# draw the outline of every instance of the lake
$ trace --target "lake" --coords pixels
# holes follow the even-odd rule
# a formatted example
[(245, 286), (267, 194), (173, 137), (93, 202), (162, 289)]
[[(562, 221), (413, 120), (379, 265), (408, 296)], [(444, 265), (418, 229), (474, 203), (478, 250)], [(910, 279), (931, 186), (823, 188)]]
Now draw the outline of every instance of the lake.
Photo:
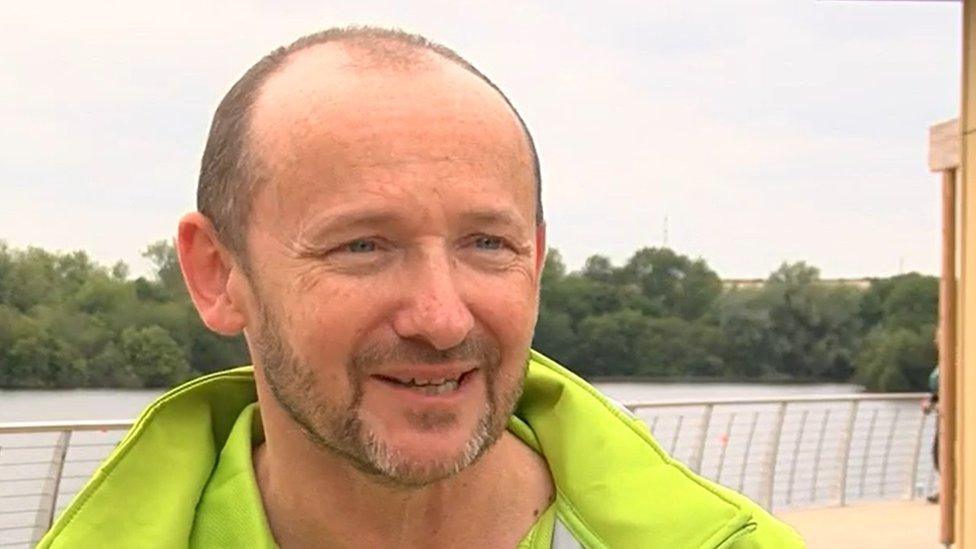
[[(0, 390), (0, 422), (134, 419), (140, 411), (163, 392), (157, 390), (80, 389), (76, 390)], [(613, 381), (594, 384), (605, 394), (622, 403), (646, 402), (651, 400), (708, 399), (813, 394), (842, 394), (863, 392), (863, 387), (851, 384), (773, 384), (633, 382)]]

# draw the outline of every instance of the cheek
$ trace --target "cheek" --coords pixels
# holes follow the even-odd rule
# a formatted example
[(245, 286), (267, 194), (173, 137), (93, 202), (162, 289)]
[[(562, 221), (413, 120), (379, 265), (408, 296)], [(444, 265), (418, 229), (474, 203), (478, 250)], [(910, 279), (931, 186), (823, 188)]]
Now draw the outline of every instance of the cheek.
[(364, 294), (343, 291), (332, 286), (329, 291), (316, 290), (292, 297), (290, 306), (289, 325), (295, 341), (295, 351), (307, 366), (316, 370), (323, 381), (336, 382), (346, 378), (348, 365), (359, 343), (375, 324), (377, 299), (356, 299), (355, 296)]
[(506, 354), (522, 354), (531, 342), (537, 315), (538, 301), (534, 289), (528, 284), (484, 284), (479, 286), (475, 295), (471, 300), (472, 311), (476, 318), (498, 337)]

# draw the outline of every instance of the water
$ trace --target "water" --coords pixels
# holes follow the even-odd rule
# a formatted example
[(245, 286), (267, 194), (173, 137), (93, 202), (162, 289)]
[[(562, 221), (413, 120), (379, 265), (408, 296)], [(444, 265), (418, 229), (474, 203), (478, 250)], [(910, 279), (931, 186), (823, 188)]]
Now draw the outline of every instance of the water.
[[(142, 409), (163, 392), (158, 390), (85, 389), (81, 390), (44, 390), (38, 391), (0, 390), (0, 422), (41, 421), (60, 421), (134, 419)], [(618, 382), (601, 382), (594, 384), (607, 395), (622, 403), (646, 402), (656, 400), (703, 399), (811, 394), (857, 393), (863, 390), (860, 386), (848, 384), (765, 384)]]
[(604, 394), (622, 403), (627, 404), (642, 402), (672, 400), (705, 400), (754, 397), (774, 397), (792, 395), (838, 394), (863, 393), (863, 387), (852, 384), (780, 384), (734, 383), (671, 383), (649, 382), (599, 382), (593, 384)]
[(30, 421), (58, 421), (134, 419), (138, 413), (163, 392), (158, 390), (83, 389), (85, 390), (42, 390), (36, 391), (0, 390), (0, 423)]

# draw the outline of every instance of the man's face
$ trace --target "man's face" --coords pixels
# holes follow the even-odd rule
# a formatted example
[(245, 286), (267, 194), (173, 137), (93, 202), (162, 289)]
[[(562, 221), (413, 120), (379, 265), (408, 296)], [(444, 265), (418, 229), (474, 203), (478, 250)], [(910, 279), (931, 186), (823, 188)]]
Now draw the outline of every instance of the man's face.
[(543, 233), (535, 222), (535, 185), (527, 143), (513, 115), (496, 92), (457, 66), (435, 58), (417, 69), (347, 69), (350, 60), (340, 47), (329, 46), (303, 51), (266, 84), (253, 116), (254, 145), (271, 179), (254, 196), (248, 234), (252, 302), (246, 334), (258, 368), (257, 379), (313, 441), (349, 459), (358, 468), (401, 484), (420, 485), (454, 474), (476, 460), (502, 433), (520, 392), (537, 311)]

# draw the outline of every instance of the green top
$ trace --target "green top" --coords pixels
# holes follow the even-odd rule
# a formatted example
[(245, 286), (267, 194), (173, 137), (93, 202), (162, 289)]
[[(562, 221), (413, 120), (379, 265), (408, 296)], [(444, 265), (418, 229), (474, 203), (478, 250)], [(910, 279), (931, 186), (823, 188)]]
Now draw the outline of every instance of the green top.
[[(743, 496), (700, 477), (669, 457), (651, 436), (645, 425), (596, 391), (592, 386), (542, 355), (532, 353), (522, 396), (507, 428), (546, 459), (556, 490), (555, 503), (521, 545), (542, 548), (554, 540), (552, 523), (587, 548), (747, 549), (804, 547), (797, 533)], [(191, 547), (233, 545), (235, 539), (246, 539), (245, 547), (272, 543), (250, 466), (248, 435), (254, 436), (253, 404), (256, 400), (253, 373), (249, 366), (198, 378), (170, 391), (151, 404), (42, 540), (39, 548), (114, 547)]]
[[(197, 506), (195, 522), (192, 529), (190, 545), (194, 547), (247, 547), (257, 549), (277, 547), (265, 515), (252, 464), (252, 451), (254, 446), (261, 443), (264, 438), (258, 407), (255, 403), (246, 407), (239, 415), (220, 454), (218, 462)], [(523, 540), (518, 544), (518, 549), (546, 549), (550, 548), (555, 516), (555, 506), (553, 503), (537, 520)]]

